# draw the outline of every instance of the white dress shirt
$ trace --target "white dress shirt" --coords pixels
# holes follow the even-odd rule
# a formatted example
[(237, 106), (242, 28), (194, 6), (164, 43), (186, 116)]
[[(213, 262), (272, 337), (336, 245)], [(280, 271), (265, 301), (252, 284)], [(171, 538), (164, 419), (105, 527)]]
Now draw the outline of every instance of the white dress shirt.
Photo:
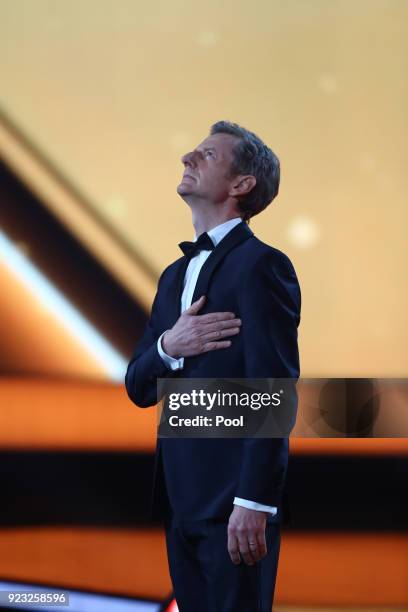
[[(195, 288), (200, 271), (204, 263), (210, 254), (212, 250), (201, 250), (195, 256), (191, 258), (186, 271), (183, 283), (183, 289), (181, 299), (181, 313), (190, 307)], [(222, 240), (229, 231), (242, 221), (241, 217), (236, 217), (225, 222), (213, 228), (207, 232), (215, 246)], [(176, 370), (182, 369), (184, 365), (184, 357), (175, 358), (165, 353), (162, 347), (161, 342), (163, 336), (166, 331), (162, 333), (157, 342), (158, 351), (161, 358), (169, 369)], [(244, 499), (235, 497), (234, 504), (250, 509), (262, 511), (270, 513), (274, 515), (277, 513), (277, 508), (273, 506), (268, 506)], [(193, 241), (198, 239), (196, 234)]]

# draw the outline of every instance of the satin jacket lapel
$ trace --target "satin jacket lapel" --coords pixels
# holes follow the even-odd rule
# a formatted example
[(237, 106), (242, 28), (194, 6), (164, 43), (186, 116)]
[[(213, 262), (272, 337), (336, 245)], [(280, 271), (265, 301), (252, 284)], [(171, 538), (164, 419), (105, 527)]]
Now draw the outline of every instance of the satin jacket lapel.
[[(217, 265), (227, 254), (230, 250), (253, 235), (253, 233), (246, 223), (242, 222), (235, 226), (218, 244), (208, 257), (201, 269), (198, 277), (193, 297), (192, 302), (196, 301), (200, 296), (206, 293), (213, 273)], [(172, 297), (168, 305), (170, 320), (175, 324), (181, 313), (181, 298), (183, 290), (183, 282), (188, 265), (189, 259), (185, 256), (180, 259), (177, 267), (174, 273), (174, 287), (172, 293)]]
[(174, 324), (180, 316), (181, 312), (181, 299), (183, 288), (183, 282), (188, 265), (189, 259), (185, 256), (180, 259), (178, 265), (174, 272), (174, 279), (172, 284), (171, 299), (168, 300), (168, 307), (170, 319), (171, 323)]
[[(202, 267), (199, 274), (192, 299), (192, 303), (198, 299), (201, 295), (206, 294), (213, 273), (216, 267), (227, 254), (230, 251), (236, 246), (252, 236), (253, 236), (253, 233), (245, 221), (235, 226), (218, 244), (208, 257)], [(181, 299), (181, 293), (178, 298)]]

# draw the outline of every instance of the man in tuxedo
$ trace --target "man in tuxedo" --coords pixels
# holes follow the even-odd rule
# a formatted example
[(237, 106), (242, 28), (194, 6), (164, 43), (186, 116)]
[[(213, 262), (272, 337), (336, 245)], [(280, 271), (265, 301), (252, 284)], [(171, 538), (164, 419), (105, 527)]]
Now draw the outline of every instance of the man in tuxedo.
[[(184, 175), (176, 191), (191, 209), (195, 241), (179, 243), (183, 255), (164, 270), (160, 278), (149, 321), (128, 366), (125, 383), (128, 396), (139, 407), (153, 406), (158, 402), (156, 384), (158, 378), (299, 378), (297, 330), (300, 319), (300, 289), (293, 265), (285, 254), (259, 240), (249, 228), (249, 220), (264, 210), (279, 192), (280, 161), (257, 135), (233, 123), (221, 121), (213, 125), (208, 136), (192, 151), (183, 155)], [(288, 455), (288, 438), (175, 438), (158, 438), (152, 504), (153, 515), (162, 518), (165, 524), (169, 568), (180, 612), (269, 612), (272, 606), (280, 544), (280, 529)]]

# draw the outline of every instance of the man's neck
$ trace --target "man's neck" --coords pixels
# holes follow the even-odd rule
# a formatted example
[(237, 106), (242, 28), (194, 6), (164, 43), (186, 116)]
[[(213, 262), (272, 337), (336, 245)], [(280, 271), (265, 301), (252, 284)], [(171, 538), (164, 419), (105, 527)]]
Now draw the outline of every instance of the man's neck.
[(192, 220), (195, 232), (197, 237), (201, 235), (204, 232), (206, 232), (229, 220), (240, 216), (238, 212), (234, 211), (220, 211), (220, 213), (216, 215), (209, 215), (195, 214), (193, 210), (193, 218)]

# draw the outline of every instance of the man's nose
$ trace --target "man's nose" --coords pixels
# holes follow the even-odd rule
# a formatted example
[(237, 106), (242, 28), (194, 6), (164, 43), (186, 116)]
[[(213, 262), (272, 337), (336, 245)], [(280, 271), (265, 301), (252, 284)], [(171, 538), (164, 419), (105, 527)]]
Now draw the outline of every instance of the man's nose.
[(181, 160), (183, 164), (188, 165), (194, 166), (196, 162), (194, 151), (186, 153), (182, 156)]

